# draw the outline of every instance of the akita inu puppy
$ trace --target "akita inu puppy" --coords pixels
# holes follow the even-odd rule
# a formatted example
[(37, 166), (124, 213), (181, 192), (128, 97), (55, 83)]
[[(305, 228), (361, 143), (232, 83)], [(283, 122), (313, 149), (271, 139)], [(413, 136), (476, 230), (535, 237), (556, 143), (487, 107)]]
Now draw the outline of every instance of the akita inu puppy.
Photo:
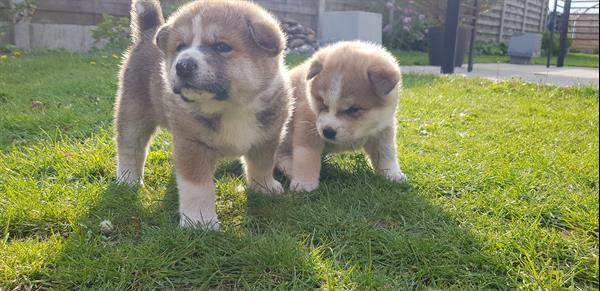
[(135, 0), (132, 5), (132, 30), (134, 42), (126, 54), (120, 72), (115, 121), (119, 180), (129, 184), (141, 183), (149, 140), (158, 126), (169, 128), (173, 135), (175, 172), (179, 194), (180, 223), (184, 226), (200, 224), (216, 230), (219, 226), (215, 204), (215, 186), (213, 175), (217, 161), (224, 157), (242, 157), (249, 189), (270, 193), (279, 193), (283, 191), (282, 185), (273, 178), (274, 157), (282, 127), (287, 117), (290, 91), (288, 76), (282, 53), (285, 47), (285, 38), (276, 19), (264, 9), (248, 1), (198, 0), (183, 6), (164, 23), (158, 0)]
[(395, 118), (401, 85), (401, 76), (400, 69), (394, 57), (383, 48), (377, 45), (360, 42), (341, 42), (321, 49), (303, 64), (290, 71), (292, 85), (294, 89), (293, 98), (294, 106), (285, 127), (277, 159), (278, 167), (291, 177), (291, 189), (295, 191), (312, 191), (318, 188), (322, 153), (343, 151), (364, 148), (374, 169), (389, 179), (395, 181), (405, 181), (406, 177), (400, 169), (397, 160), (397, 148), (395, 138)]

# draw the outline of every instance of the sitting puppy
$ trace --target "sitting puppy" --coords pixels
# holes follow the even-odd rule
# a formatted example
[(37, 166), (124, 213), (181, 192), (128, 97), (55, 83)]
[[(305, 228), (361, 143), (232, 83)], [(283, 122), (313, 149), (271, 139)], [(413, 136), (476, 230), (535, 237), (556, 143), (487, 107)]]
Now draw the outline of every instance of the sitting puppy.
[(219, 226), (215, 203), (215, 185), (213, 178), (216, 162), (223, 157), (242, 157), (249, 189), (270, 193), (279, 193), (283, 191), (282, 185), (273, 178), (274, 158), (281, 130), (287, 118), (290, 88), (282, 53), (285, 47), (285, 38), (275, 18), (265, 10), (250, 2), (203, 0), (191, 2), (174, 13), (165, 25), (158, 0), (135, 0), (132, 5), (132, 31), (135, 42), (126, 54), (120, 74), (115, 118), (118, 166), (118, 180), (133, 185), (141, 183), (148, 144), (157, 126), (169, 128), (173, 134), (175, 172), (179, 195), (180, 224), (184, 226), (200, 224), (216, 230)]
[(293, 99), (294, 105), (283, 134), (282, 142), (278, 151), (277, 163), (279, 168), (291, 177), (291, 189), (295, 191), (313, 191), (318, 187), (322, 153), (353, 150), (363, 147), (367, 153), (374, 168), (388, 179), (395, 181), (405, 181), (405, 176), (400, 170), (397, 159), (397, 147), (395, 143), (395, 115), (398, 102), (401, 76), (399, 67), (394, 57), (380, 46), (361, 42), (341, 42), (320, 50), (310, 59), (290, 72), (292, 85), (294, 89)]

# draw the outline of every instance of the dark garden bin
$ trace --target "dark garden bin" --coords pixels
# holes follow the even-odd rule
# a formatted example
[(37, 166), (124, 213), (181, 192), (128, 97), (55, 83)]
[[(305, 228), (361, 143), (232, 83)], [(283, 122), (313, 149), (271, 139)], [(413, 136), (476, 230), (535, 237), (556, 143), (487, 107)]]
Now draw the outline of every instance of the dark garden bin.
[[(444, 46), (444, 27), (432, 27), (428, 29), (428, 44), (429, 64), (433, 66), (441, 66), (443, 62), (444, 51), (447, 49)], [(463, 63), (468, 50), (471, 30), (464, 27), (460, 27), (458, 32), (457, 49), (455, 55), (456, 59), (455, 64), (456, 67), (461, 67)]]

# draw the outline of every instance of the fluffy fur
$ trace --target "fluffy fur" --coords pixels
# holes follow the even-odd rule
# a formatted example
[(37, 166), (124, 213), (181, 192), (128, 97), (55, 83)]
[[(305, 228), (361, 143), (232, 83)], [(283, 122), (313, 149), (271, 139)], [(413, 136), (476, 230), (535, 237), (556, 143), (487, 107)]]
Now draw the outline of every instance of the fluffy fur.
[(216, 162), (223, 157), (243, 157), (248, 187), (252, 190), (269, 193), (279, 193), (283, 191), (282, 185), (273, 178), (274, 157), (282, 127), (286, 119), (290, 88), (283, 56), (285, 39), (275, 18), (266, 11), (253, 3), (243, 1), (203, 0), (194, 1), (178, 10), (164, 23), (158, 0), (137, 0), (132, 3), (132, 31), (135, 42), (125, 56), (120, 73), (115, 120), (119, 181), (133, 185), (141, 183), (148, 145), (153, 133), (158, 126), (170, 129), (173, 135), (175, 171), (179, 193), (181, 225), (204, 225), (216, 230), (219, 226), (215, 206), (215, 188), (213, 177)]
[(395, 140), (395, 117), (401, 85), (401, 76), (399, 67), (394, 57), (383, 48), (377, 45), (360, 42), (341, 42), (320, 50), (310, 59), (290, 72), (292, 85), (294, 106), (284, 131), (282, 142), (278, 151), (278, 167), (291, 177), (291, 189), (297, 191), (312, 191), (318, 188), (322, 153), (352, 150), (363, 148), (367, 153), (373, 168), (389, 179), (395, 181), (405, 181), (406, 177), (399, 168)]

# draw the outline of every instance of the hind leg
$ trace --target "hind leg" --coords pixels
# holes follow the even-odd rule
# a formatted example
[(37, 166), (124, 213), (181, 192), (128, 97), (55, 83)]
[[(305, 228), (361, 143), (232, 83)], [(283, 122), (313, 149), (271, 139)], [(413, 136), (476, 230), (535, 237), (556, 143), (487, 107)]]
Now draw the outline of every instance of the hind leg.
[(156, 129), (156, 123), (151, 113), (152, 109), (142, 104), (137, 104), (143, 102), (124, 102), (121, 99), (117, 106), (117, 111), (115, 121), (117, 148), (117, 178), (118, 182), (127, 184), (133, 186), (143, 183), (143, 170), (151, 137)]

